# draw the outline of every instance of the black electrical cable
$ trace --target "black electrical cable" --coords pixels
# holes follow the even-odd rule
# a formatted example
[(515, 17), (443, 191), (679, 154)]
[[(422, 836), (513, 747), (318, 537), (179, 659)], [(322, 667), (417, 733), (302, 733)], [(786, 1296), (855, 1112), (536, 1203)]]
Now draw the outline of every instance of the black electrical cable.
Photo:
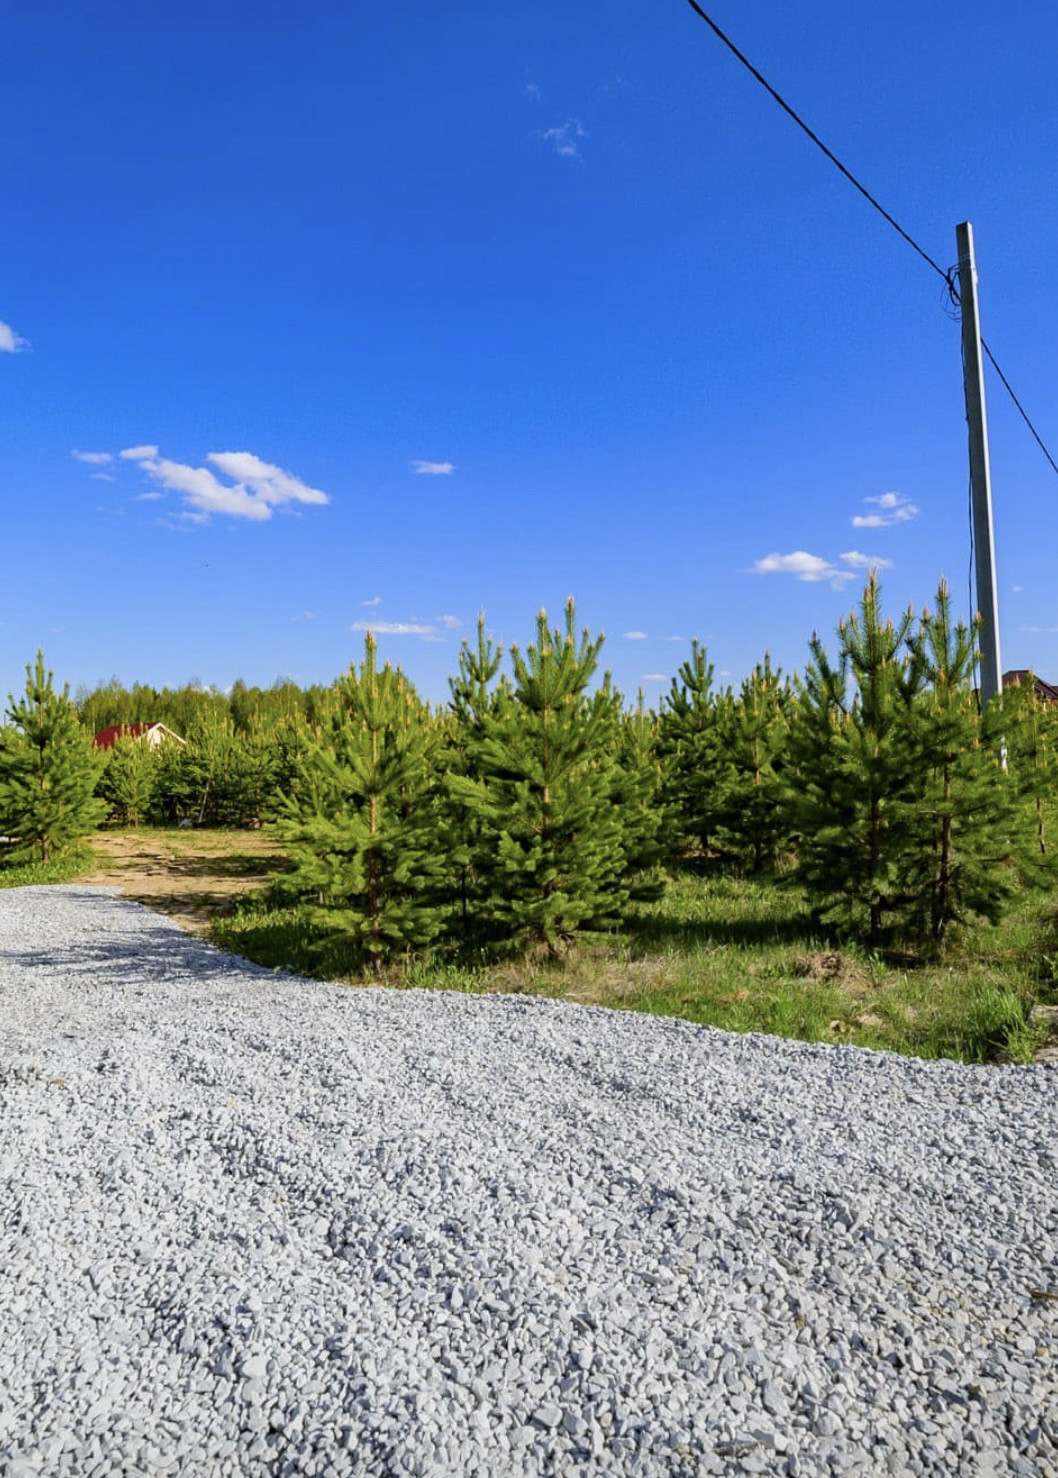
[(987, 344), (982, 337), (981, 346), (996, 372), (1010, 397), (1053, 470), (1058, 474), (1058, 466), (1040, 436), (1028, 415), (1004, 374)]
[[(691, 8), (710, 28), (718, 38), (850, 183), (945, 283), (952, 303), (958, 306), (959, 300), (955, 268), (945, 271), (896, 220), (820, 138), (707, 13), (696, 0), (686, 0)], [(981, 345), (1007, 392), (1053, 470), (1058, 474), (1058, 465), (1046, 446), (988, 346), (982, 338)]]
[(793, 108), (766, 79), (695, 0), (688, 0), (689, 5), (791, 118), (846, 178), (918, 254), (951, 288), (951, 278), (895, 219), (837, 157)]

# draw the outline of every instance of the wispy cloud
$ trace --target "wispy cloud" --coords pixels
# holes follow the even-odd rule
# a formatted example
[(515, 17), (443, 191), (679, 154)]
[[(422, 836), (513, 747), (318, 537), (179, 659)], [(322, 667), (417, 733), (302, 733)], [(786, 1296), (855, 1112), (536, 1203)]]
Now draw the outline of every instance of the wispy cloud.
[(892, 560), (881, 556), (869, 555), (854, 550), (839, 554), (840, 559), (852, 568), (864, 570), (877, 569), (887, 569), (892, 568)]
[(224, 482), (208, 467), (185, 464), (159, 457), (157, 446), (143, 445), (122, 450), (120, 456), (126, 460), (136, 462), (149, 477), (164, 488), (182, 495), (187, 507), (179, 516), (186, 521), (205, 523), (215, 514), (258, 521), (271, 520), (274, 508), (292, 504), (322, 505), (330, 501), (327, 494), (304, 483), (285, 470), (246, 451), (208, 453), (207, 458), (229, 481)]
[(103, 480), (111, 483), (115, 481), (114, 476), (108, 472), (98, 471), (97, 472), (91, 473), (90, 476), (93, 480)]
[(670, 675), (662, 673), (647, 673), (641, 675), (640, 681), (649, 682), (666, 682), (670, 680)]
[(455, 464), (447, 461), (443, 462), (436, 462), (416, 459), (409, 462), (413, 472), (419, 475), (451, 475), (455, 470)]
[(74, 449), (71, 453), (72, 458), (90, 465), (106, 465), (113, 461), (113, 454), (108, 452), (87, 452)]
[(316, 612), (312, 610), (304, 610), (290, 618), (292, 622), (303, 622), (313, 620), (316, 616)]
[(578, 119), (568, 119), (564, 124), (543, 131), (542, 138), (551, 145), (555, 154), (562, 158), (580, 158), (579, 142), (588, 135)]
[(635, 630), (623, 632), (623, 639), (635, 641), (648, 640), (648, 634), (642, 631)]
[(852, 577), (852, 571), (839, 569), (822, 557), (803, 551), (794, 551), (788, 554), (774, 552), (757, 560), (752, 569), (753, 574), (791, 574), (799, 581), (811, 583), (829, 581), (834, 588), (839, 588)]
[(542, 94), (540, 86), (536, 83), (528, 80), (524, 85), (524, 95), (538, 102), (541, 100)]
[(1058, 632), (1058, 626), (1023, 625), (1019, 627), (1019, 631), (1026, 633), (1039, 634), (1043, 633), (1050, 634)]
[(1017, 594), (1023, 593), (1024, 587), (1019, 585), (1015, 585), (1011, 587), (1012, 593)]
[(419, 622), (395, 622), (362, 620), (353, 623), (349, 629), (355, 632), (371, 632), (377, 635), (415, 636), (420, 638), (438, 640), (441, 636), (441, 629), (437, 625)]
[(376, 607), (382, 603), (382, 596), (376, 596), (371, 598), (363, 600), (361, 604), (366, 607)]
[(371, 632), (377, 635), (406, 636), (416, 637), (433, 642), (443, 641), (448, 636), (465, 627), (463, 619), (451, 614), (445, 614), (425, 620), (413, 615), (406, 621), (385, 621), (374, 619), (362, 619), (353, 623), (349, 629), (355, 632)]
[(896, 492), (888, 492), (881, 495), (864, 498), (864, 502), (880, 511), (854, 516), (851, 521), (853, 528), (883, 528), (910, 521), (916, 517), (920, 511), (910, 498)]
[(0, 352), (17, 353), (29, 348), (28, 342), (23, 338), (7, 323), (0, 321)]
[(163, 492), (149, 491), (134, 496), (134, 501), (156, 501), (163, 500), (165, 496)]

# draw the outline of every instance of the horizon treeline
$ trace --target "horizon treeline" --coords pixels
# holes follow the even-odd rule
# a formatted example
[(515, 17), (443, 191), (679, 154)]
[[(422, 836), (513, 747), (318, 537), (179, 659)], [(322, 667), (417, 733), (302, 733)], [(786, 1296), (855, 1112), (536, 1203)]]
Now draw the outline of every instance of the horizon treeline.
[[(789, 679), (765, 657), (738, 687), (717, 688), (705, 648), (695, 641), (657, 707), (629, 706), (600, 666), (602, 639), (578, 628), (572, 601), (557, 628), (540, 612), (530, 642), (503, 653), (480, 622), (474, 639), (463, 641), (447, 704), (426, 704), (401, 669), (381, 664), (369, 633), (362, 658), (330, 686), (214, 689), (103, 688), (57, 693), (40, 657), (0, 739), (0, 854), (46, 860), (106, 818), (118, 826), (186, 822), (223, 826), (272, 825), (285, 845), (292, 869), (275, 883), (274, 899), (296, 910), (362, 970), (419, 951), (562, 953), (577, 937), (618, 930), (682, 868), (769, 874), (803, 888), (820, 928), (878, 947), (941, 948), (954, 926), (999, 917), (1017, 891), (1050, 883), (1057, 781), (1058, 708), (1041, 703), (1031, 684), (1007, 692), (982, 715), (974, 685), (976, 632), (953, 620), (945, 585), (925, 612), (886, 619), (874, 576), (855, 610), (839, 625), (835, 655), (814, 635), (804, 671)], [(130, 737), (101, 754), (90, 736), (111, 725), (158, 721), (182, 735), (154, 750)]]

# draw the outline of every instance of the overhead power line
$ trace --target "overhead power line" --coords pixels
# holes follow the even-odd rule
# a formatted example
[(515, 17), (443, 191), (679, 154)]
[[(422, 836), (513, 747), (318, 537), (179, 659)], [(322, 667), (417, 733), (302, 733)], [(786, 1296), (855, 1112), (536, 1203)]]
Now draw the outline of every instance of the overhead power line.
[[(821, 152), (916, 253), (945, 283), (953, 304), (959, 306), (959, 294), (956, 279), (956, 267), (946, 270), (924, 249), (832, 151), (800, 115), (771, 84), (696, 0), (686, 0), (690, 7)], [(1014, 404), (1053, 470), (1058, 476), (1058, 466), (988, 346), (982, 337), (981, 346)]]
[(981, 338), (981, 345), (1011, 399), (1053, 470), (1058, 474), (1058, 466), (1039, 434), (996, 360), (986, 342)]

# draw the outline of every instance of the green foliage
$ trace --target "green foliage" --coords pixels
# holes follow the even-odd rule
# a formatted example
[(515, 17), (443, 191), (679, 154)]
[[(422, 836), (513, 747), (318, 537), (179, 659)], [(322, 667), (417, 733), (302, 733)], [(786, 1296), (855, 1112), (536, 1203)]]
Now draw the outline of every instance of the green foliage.
[(495, 724), (510, 699), (506, 686), (497, 683), (504, 651), (487, 636), (483, 614), (478, 617), (475, 647), (464, 638), (460, 648), (458, 676), (449, 680), (451, 698), (450, 711), (442, 725), (439, 765), (446, 781), (439, 795), (437, 819), (448, 864), (448, 887), (453, 907), (451, 922), (464, 950), (489, 943), (489, 830), (480, 802), (480, 792), (465, 785), (479, 776), (482, 747), (488, 727)]
[(973, 687), (974, 634), (962, 624), (952, 624), (949, 596), (942, 581), (933, 611), (926, 611), (915, 631), (910, 610), (898, 623), (883, 621), (876, 577), (871, 576), (858, 612), (841, 623), (839, 665), (833, 668), (817, 638), (793, 714), (788, 772), (790, 812), (798, 851), (797, 878), (811, 897), (818, 918), (874, 945), (927, 939), (939, 946), (952, 925), (978, 915), (997, 920), (1017, 881), (1016, 790), (1001, 763), (1003, 707), (997, 702), (982, 719)]
[(550, 630), (545, 611), (538, 614), (536, 639), (524, 649), (512, 648), (513, 681), (491, 693), (480, 681), (485, 671), (495, 672), (494, 656), (480, 645), (477, 657), (464, 650), (463, 673), (472, 700), (457, 703), (456, 722), (465, 763), (446, 778), (474, 878), (481, 880), (481, 923), (491, 937), (517, 949), (544, 949), (551, 957), (563, 951), (581, 930), (611, 927), (624, 916), (637, 892), (639, 875), (651, 859), (653, 770), (620, 753), (621, 703), (606, 676), (594, 694), (589, 693), (602, 642), (585, 631), (577, 641), (573, 601), (567, 603), (565, 630)]
[(78, 840), (96, 829), (105, 815), (106, 805), (92, 794), (103, 763), (80, 724), (66, 687), (60, 694), (53, 689), (53, 673), (45, 670), (43, 655), (39, 650), (34, 668), (27, 665), (25, 697), (17, 701), (11, 694), (7, 714), (11, 725), (0, 730), (0, 831), (4, 836), (1, 855), (15, 863), (39, 860), (44, 865), (68, 851)]
[(229, 827), (255, 826), (274, 812), (282, 764), (286, 756), (287, 731), (268, 733), (256, 729), (238, 730), (230, 717), (208, 711), (190, 730), (185, 744), (165, 744), (161, 754), (156, 794), (173, 816), (191, 819), (198, 825)]
[(281, 805), (278, 829), (296, 866), (291, 885), (317, 901), (307, 915), (348, 948), (352, 957), (380, 972), (386, 959), (432, 942), (444, 921), (436, 893), (445, 863), (437, 848), (431, 808), (435, 787), (434, 754), (438, 736), (427, 711), (400, 670), (377, 668), (375, 639), (369, 633), (361, 668), (352, 667), (337, 685), (336, 698), (320, 737), (303, 752), (291, 791)]
[(921, 671), (905, 647), (913, 616), (909, 610), (896, 625), (882, 618), (877, 580), (871, 575), (859, 609), (839, 624), (839, 664), (833, 667), (820, 640), (814, 635), (810, 645), (812, 657), (801, 682), (790, 731), (787, 798), (798, 851), (797, 878), (812, 900), (818, 918), (878, 945), (905, 919), (909, 902), (907, 865), (912, 845), (910, 814), (915, 795), (915, 757), (910, 742), (910, 708), (921, 685)]
[(122, 736), (105, 753), (104, 766), (95, 791), (106, 803), (109, 809), (109, 819), (123, 826), (138, 827), (156, 815), (160, 784), (163, 772), (160, 753), (141, 738)]
[(738, 696), (723, 707), (720, 723), (721, 741), (727, 770), (718, 789), (717, 814), (717, 845), (757, 873), (774, 862), (788, 833), (784, 758), (788, 738), (790, 690), (767, 656), (742, 684)]
[(942, 580), (933, 611), (926, 610), (909, 646), (925, 685), (912, 710), (908, 749), (915, 763), (914, 850), (909, 860), (909, 883), (919, 931), (941, 943), (950, 927), (978, 913), (996, 922), (1016, 885), (1015, 844), (1017, 790), (1001, 759), (1004, 710), (999, 700), (982, 717), (972, 684), (977, 634), (960, 622), (953, 626), (948, 591)]
[(0, 889), (8, 889), (17, 887), (50, 885), (69, 882), (92, 870), (95, 864), (95, 859), (88, 847), (82, 848), (76, 847), (63, 856), (47, 863), (35, 862), (0, 867)]
[(1029, 673), (1026, 680), (1003, 690), (1003, 735), (1008, 748), (1010, 770), (1015, 780), (1023, 805), (1030, 815), (1033, 835), (1033, 851), (1041, 858), (1055, 855), (1055, 833), (1058, 808), (1058, 705), (1042, 702), (1037, 692), (1033, 675)]
[(313, 720), (315, 707), (323, 690), (315, 687), (301, 689), (289, 679), (280, 678), (269, 688), (253, 687), (238, 679), (228, 693), (193, 680), (178, 688), (158, 688), (140, 682), (127, 689), (116, 677), (94, 689), (80, 688), (75, 696), (78, 715), (90, 734), (95, 734), (112, 725), (163, 722), (182, 737), (209, 720), (230, 719), (237, 734), (256, 728), (271, 730), (290, 718)]
[(716, 695), (713, 690), (714, 665), (708, 661), (705, 648), (694, 640), (690, 659), (681, 665), (663, 705), (657, 732), (657, 750), (662, 766), (661, 800), (672, 822), (672, 834), (679, 852), (706, 853), (724, 810), (722, 797), (731, 779), (731, 768), (724, 741), (724, 727), (731, 705), (730, 694)]

